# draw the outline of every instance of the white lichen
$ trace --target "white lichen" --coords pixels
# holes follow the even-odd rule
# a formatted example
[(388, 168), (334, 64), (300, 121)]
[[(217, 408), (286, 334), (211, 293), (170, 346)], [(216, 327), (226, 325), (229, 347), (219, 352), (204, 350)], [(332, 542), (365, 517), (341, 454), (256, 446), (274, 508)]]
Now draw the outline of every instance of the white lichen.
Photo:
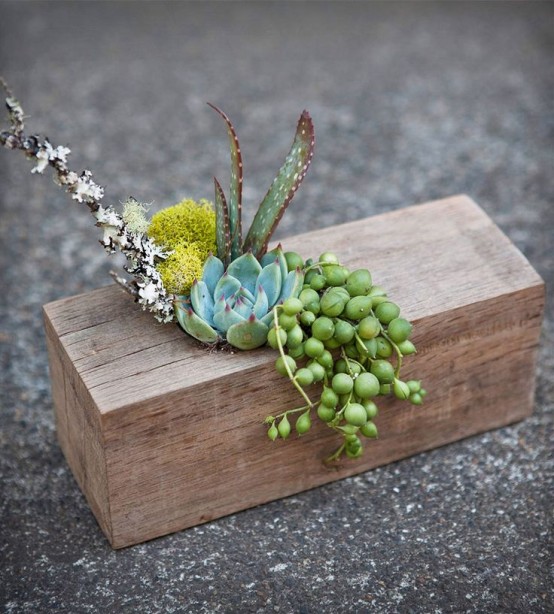
[[(126, 271), (135, 278), (131, 282), (113, 274), (114, 280), (132, 294), (143, 308), (151, 312), (160, 322), (169, 322), (174, 319), (173, 296), (167, 292), (155, 265), (169, 255), (145, 235), (144, 214), (146, 207), (133, 199), (133, 213), (128, 221), (111, 207), (103, 207), (100, 202), (104, 195), (104, 189), (93, 181), (91, 171), (85, 169), (80, 175), (67, 167), (67, 158), (70, 153), (69, 148), (62, 146), (54, 147), (48, 139), (41, 140), (36, 134), (29, 137), (24, 136), (24, 112), (19, 102), (15, 99), (4, 81), (0, 77), (0, 84), (7, 92), (6, 102), (11, 129), (0, 133), (0, 145), (8, 149), (19, 149), (35, 163), (31, 173), (42, 174), (48, 165), (52, 167), (55, 173), (54, 178), (57, 184), (65, 188), (75, 201), (86, 203), (96, 219), (96, 223), (103, 231), (102, 244), (109, 254), (119, 250), (127, 257)], [(139, 219), (141, 211), (144, 219)]]
[(130, 231), (139, 234), (146, 234), (147, 231), (150, 224), (146, 216), (148, 206), (138, 202), (135, 198), (130, 198), (123, 204), (123, 219)]

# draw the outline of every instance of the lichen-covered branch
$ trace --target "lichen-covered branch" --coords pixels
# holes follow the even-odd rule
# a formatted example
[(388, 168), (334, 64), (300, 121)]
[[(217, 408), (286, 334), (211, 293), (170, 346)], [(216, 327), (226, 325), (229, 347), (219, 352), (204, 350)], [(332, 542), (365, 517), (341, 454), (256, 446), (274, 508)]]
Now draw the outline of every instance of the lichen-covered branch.
[(155, 264), (168, 256), (163, 250), (144, 234), (131, 231), (122, 216), (111, 207), (104, 207), (101, 203), (104, 192), (103, 188), (94, 182), (90, 170), (84, 170), (79, 174), (68, 168), (67, 161), (70, 150), (66, 147), (52, 145), (48, 139), (42, 139), (37, 135), (24, 136), (24, 113), (20, 104), (14, 96), (4, 80), (0, 78), (0, 85), (5, 89), (10, 129), (0, 132), (0, 145), (8, 149), (17, 149), (23, 151), (27, 158), (36, 163), (31, 172), (41, 174), (49, 165), (54, 171), (54, 181), (68, 192), (74, 200), (87, 205), (96, 220), (96, 225), (102, 228), (104, 233), (100, 242), (109, 254), (119, 250), (125, 255), (128, 262), (124, 269), (134, 277), (134, 281), (128, 283), (119, 276), (116, 281), (130, 292), (144, 309), (152, 312), (160, 322), (169, 322), (174, 319), (173, 296), (167, 293)]

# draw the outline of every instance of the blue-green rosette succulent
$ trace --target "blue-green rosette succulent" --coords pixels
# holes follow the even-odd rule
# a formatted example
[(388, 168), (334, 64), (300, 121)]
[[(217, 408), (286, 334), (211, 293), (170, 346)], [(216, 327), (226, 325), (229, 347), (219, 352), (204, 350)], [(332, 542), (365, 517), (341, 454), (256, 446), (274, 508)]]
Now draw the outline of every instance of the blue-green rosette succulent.
[(300, 117), (292, 147), (284, 163), (261, 203), (246, 237), (242, 239), (241, 217), (242, 199), (242, 159), (237, 135), (228, 117), (217, 108), (213, 107), (227, 123), (231, 157), (231, 181), (228, 201), (218, 181), (214, 178), (215, 188), (216, 237), (217, 256), (211, 255), (204, 264), (202, 278), (194, 282), (189, 295), (176, 297), (174, 308), (178, 322), (187, 333), (203, 343), (210, 344), (227, 343), (244, 351), (264, 345), (273, 319), (272, 308), (290, 297), (297, 297), (301, 290), (304, 276), (300, 268), (289, 271), (281, 247), (267, 253), (268, 242), (284, 212), (305, 176), (313, 156), (314, 134), (312, 120), (305, 110)]
[(260, 263), (251, 251), (232, 261), (225, 272), (223, 261), (212, 254), (205, 263), (201, 280), (195, 281), (188, 296), (181, 296), (175, 303), (175, 312), (180, 325), (189, 334), (203, 343), (212, 344), (227, 342), (231, 345), (242, 350), (254, 349), (265, 344), (269, 330), (273, 321), (273, 307), (290, 297), (297, 297), (302, 288), (304, 276), (300, 268), (288, 272), (283, 250), (279, 247), (263, 256)]

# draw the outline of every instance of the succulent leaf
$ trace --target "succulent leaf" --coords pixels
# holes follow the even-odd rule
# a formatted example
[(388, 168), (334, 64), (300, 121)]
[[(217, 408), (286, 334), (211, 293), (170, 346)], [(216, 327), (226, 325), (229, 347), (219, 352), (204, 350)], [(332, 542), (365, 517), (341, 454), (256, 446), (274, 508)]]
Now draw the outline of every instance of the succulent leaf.
[(240, 281), (227, 273), (224, 273), (217, 284), (213, 295), (219, 297), (223, 294), (226, 300), (240, 289), (241, 285)]
[(233, 307), (233, 310), (244, 318), (246, 319), (252, 315), (253, 311), (253, 304), (245, 298), (239, 296), (236, 301)]
[(247, 252), (231, 262), (227, 270), (228, 274), (238, 279), (241, 283), (251, 294), (255, 291), (256, 281), (262, 269), (262, 267), (258, 261), (251, 252)]
[(212, 254), (210, 254), (204, 264), (203, 269), (202, 280), (207, 286), (209, 292), (213, 298), (217, 283), (224, 273), (224, 265), (221, 260)]
[(288, 268), (284, 252), (280, 243), (275, 248), (269, 251), (262, 257), (261, 262), (262, 266), (272, 263), (277, 258), (279, 261), (281, 271), (282, 279), (285, 279), (288, 273)]
[(228, 206), (229, 218), (229, 224), (231, 243), (231, 261), (237, 258), (241, 255), (242, 241), (241, 216), (242, 198), (242, 163), (241, 152), (237, 135), (235, 130), (231, 122), (226, 114), (213, 104), (207, 103), (225, 120), (227, 127), (230, 147), (231, 163), (231, 169), (230, 190)]
[(247, 299), (253, 304), (255, 300), (254, 294), (247, 289), (243, 286), (240, 287), (238, 294), (241, 296)]
[(262, 322), (257, 320), (253, 314), (249, 319), (231, 326), (227, 332), (227, 339), (230, 344), (242, 350), (248, 350), (257, 348), (265, 344), (269, 328)]
[(279, 301), (283, 301), (290, 297), (297, 298), (301, 291), (304, 281), (304, 275), (301, 269), (298, 266), (295, 271), (290, 271), (285, 278), (279, 298)]
[(214, 301), (206, 283), (202, 281), (195, 281), (192, 286), (190, 296), (192, 307), (196, 314), (205, 321), (211, 324), (213, 321), (214, 305)]
[(214, 318), (214, 324), (218, 329), (225, 333), (227, 332), (229, 328), (235, 324), (245, 321), (245, 318), (240, 315), (235, 311), (231, 307), (229, 304), (226, 304), (225, 308), (215, 313)]
[(274, 316), (273, 317), (273, 312), (274, 311), (270, 310), (269, 311), (264, 317), (262, 317), (260, 321), (270, 328), (273, 326)]
[(224, 193), (218, 181), (214, 177), (215, 193), (215, 198), (214, 203), (216, 218), (216, 242), (218, 258), (223, 261), (224, 265), (228, 264), (230, 259), (231, 251), (230, 221), (228, 208)]
[(275, 258), (274, 262), (264, 267), (258, 277), (257, 286), (261, 286), (265, 289), (270, 309), (276, 303), (281, 293), (281, 288), (282, 280), (279, 260)]
[(190, 308), (184, 307), (177, 300), (174, 304), (175, 313), (179, 323), (184, 330), (190, 335), (203, 343), (212, 344), (217, 342), (220, 338), (218, 334), (208, 323), (203, 320)]
[(257, 319), (261, 319), (268, 312), (269, 304), (268, 298), (266, 293), (263, 287), (259, 284), (257, 292), (257, 297), (253, 307), (253, 312)]
[(304, 111), (300, 117), (292, 147), (284, 163), (259, 207), (243, 245), (243, 251), (250, 249), (256, 257), (262, 256), (266, 251), (268, 242), (283, 214), (305, 176), (312, 159), (315, 140), (313, 124), (308, 112)]

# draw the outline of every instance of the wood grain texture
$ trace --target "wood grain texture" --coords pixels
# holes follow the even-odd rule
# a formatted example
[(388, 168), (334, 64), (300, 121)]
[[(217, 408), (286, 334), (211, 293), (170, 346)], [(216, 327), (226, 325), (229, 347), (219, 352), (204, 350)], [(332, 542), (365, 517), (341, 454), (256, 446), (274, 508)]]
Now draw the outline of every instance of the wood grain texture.
[(383, 285), (413, 323), (418, 355), (406, 360), (403, 374), (424, 379), (429, 394), (422, 408), (391, 400), (381, 401), (377, 422), (381, 438), (368, 444), (363, 458), (329, 469), (321, 461), (339, 442), (329, 428), (317, 423), (305, 437), (272, 443), (265, 436), (263, 417), (299, 405), (298, 393), (274, 371), (275, 352), (267, 349), (236, 353), (210, 352), (186, 336), (176, 325), (159, 325), (133, 303), (131, 298), (114, 285), (44, 306), (54, 399), (61, 447), (101, 526), (115, 548), (124, 547), (379, 466), (458, 439), (522, 419), (532, 412), (536, 353), (544, 305), (544, 284), (528, 262), (475, 203), (462, 195), (299, 236), (284, 241), (287, 250), (296, 250), (306, 257), (317, 256), (323, 247), (336, 252), (349, 268), (369, 267), (377, 284)]

